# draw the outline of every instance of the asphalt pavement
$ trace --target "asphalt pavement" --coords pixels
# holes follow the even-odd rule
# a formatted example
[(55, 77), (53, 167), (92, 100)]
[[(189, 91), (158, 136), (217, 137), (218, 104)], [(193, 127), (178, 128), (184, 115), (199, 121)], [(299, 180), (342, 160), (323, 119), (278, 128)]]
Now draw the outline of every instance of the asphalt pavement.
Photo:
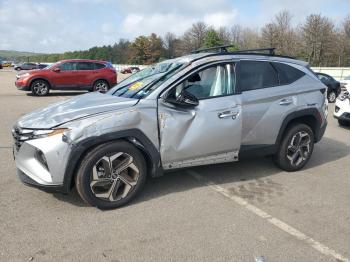
[(256, 158), (233, 163), (199, 167), (168, 173), (162, 177), (148, 180), (144, 189), (132, 203), (120, 209), (104, 211), (88, 206), (80, 199), (74, 189), (70, 195), (50, 194), (24, 185), (17, 179), (12, 153), (11, 127), (18, 117), (37, 108), (80, 94), (79, 92), (52, 92), (48, 97), (35, 97), (17, 90), (14, 85), (16, 73), (10, 70), (0, 70), (0, 241), (0, 261), (250, 261), (254, 262), (256, 257), (263, 257), (266, 262), (297, 261), (350, 261), (350, 128), (339, 127), (337, 121), (332, 117), (333, 105), (330, 105), (329, 125), (322, 141), (315, 145), (312, 159), (302, 171), (291, 173), (282, 171), (274, 165), (270, 158)]

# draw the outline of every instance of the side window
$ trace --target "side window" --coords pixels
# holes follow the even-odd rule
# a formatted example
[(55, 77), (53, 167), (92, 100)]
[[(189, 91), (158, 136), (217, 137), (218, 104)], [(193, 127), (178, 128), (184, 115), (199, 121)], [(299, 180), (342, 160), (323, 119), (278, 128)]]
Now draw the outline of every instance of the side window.
[(190, 75), (186, 80), (179, 84), (170, 91), (169, 96), (175, 98), (180, 94), (182, 90), (185, 90), (193, 95), (198, 99), (204, 99), (212, 97), (222, 96), (234, 94), (234, 74), (231, 74), (232, 69), (233, 65), (228, 64), (226, 65), (222, 65), (214, 66), (201, 70)]
[(87, 62), (78, 62), (77, 70), (94, 70), (94, 68), (93, 63)]
[[(291, 84), (305, 75), (305, 73), (293, 67), (286, 64), (274, 62), (272, 64), (276, 69), (278, 73), (280, 84), (281, 85)], [(319, 75), (318, 76), (320, 79)]]
[(103, 64), (99, 63), (94, 63), (94, 69), (101, 69), (107, 67)]
[(66, 62), (62, 64), (59, 67), (61, 71), (71, 71), (76, 70), (76, 63), (72, 62)]
[(241, 92), (259, 89), (271, 87), (278, 85), (278, 80), (277, 75), (274, 69), (269, 62), (259, 61), (246, 61), (242, 60), (244, 61), (240, 61), (240, 65), (238, 79), (238, 87)]

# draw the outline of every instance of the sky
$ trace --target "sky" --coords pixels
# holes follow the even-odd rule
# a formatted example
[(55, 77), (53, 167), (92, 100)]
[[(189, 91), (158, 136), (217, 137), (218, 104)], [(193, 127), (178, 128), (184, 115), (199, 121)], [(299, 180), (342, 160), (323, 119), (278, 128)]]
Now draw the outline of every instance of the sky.
[(148, 35), (153, 32), (162, 36), (169, 31), (179, 36), (195, 22), (202, 21), (215, 28), (237, 24), (254, 28), (258, 28), (271, 21), (276, 13), (287, 9), (293, 16), (293, 24), (297, 25), (303, 22), (308, 14), (314, 13), (325, 15), (332, 19), (336, 24), (340, 24), (343, 19), (350, 14), (350, 0), (221, 0), (122, 0), (0, 0), (0, 50), (12, 50), (49, 53), (88, 49), (94, 46), (99, 46), (116, 43), (121, 38), (132, 40), (139, 35)]

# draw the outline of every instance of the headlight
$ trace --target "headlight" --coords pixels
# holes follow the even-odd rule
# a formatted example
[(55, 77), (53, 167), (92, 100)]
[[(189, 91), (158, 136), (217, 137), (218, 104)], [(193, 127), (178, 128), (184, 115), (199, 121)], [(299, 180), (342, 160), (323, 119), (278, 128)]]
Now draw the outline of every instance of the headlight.
[(57, 128), (59, 129), (43, 130), (34, 130), (31, 137), (36, 138), (48, 137), (64, 133), (64, 131), (69, 130), (66, 128)]
[(30, 76), (30, 73), (26, 73), (19, 75), (19, 78), (22, 78)]

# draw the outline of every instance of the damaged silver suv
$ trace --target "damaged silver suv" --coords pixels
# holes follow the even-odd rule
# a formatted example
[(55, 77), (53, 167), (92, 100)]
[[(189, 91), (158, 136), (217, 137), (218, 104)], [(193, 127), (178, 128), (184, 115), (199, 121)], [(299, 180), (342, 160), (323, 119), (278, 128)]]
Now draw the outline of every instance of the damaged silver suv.
[(91, 205), (103, 209), (116, 208), (129, 202), (141, 189), (147, 177), (159, 177), (165, 170), (235, 161), (246, 155), (273, 155), (278, 166), (287, 171), (300, 170), (310, 159), (315, 143), (321, 139), (327, 125), (327, 115), (326, 88), (303, 61), (275, 55), (273, 49), (248, 50), (231, 53), (222, 46), (211, 50), (201, 50), (186, 56), (162, 62), (132, 75), (104, 94), (96, 92), (83, 95), (37, 110), (20, 118), (13, 128), (15, 160), (19, 176), (24, 183), (49, 191), (68, 193), (74, 185), (82, 199)]

